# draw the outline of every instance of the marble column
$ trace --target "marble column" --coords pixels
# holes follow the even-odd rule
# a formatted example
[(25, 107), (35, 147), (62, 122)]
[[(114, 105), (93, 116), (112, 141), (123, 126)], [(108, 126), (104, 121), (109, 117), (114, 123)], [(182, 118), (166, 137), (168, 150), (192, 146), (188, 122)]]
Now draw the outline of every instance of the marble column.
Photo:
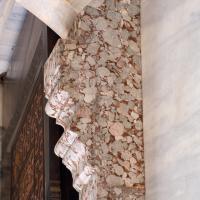
[(142, 0), (142, 35), (143, 79), (144, 121), (144, 135), (146, 179), (146, 200), (199, 200), (200, 192), (199, 186), (200, 184), (200, 66), (200, 0), (167, 0), (150, 0), (152, 1)]

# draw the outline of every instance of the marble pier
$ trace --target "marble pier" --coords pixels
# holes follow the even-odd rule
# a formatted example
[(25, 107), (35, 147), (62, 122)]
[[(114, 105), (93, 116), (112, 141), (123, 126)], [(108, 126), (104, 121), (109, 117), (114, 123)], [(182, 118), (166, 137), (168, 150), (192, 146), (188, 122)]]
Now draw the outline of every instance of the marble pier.
[(146, 200), (200, 200), (200, 192), (199, 188), (200, 182), (200, 66), (200, 0), (167, 0), (150, 0), (152, 1), (142, 0), (142, 41), (143, 75), (144, 124), (144, 135), (146, 178)]

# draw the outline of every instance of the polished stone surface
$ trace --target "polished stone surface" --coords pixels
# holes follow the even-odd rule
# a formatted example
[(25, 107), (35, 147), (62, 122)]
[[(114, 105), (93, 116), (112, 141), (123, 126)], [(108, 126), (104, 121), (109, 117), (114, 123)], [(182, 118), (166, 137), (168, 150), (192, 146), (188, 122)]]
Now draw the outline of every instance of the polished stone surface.
[(146, 200), (200, 200), (200, 191), (199, 187), (200, 183), (200, 85), (200, 0), (167, 0), (150, 0), (152, 1), (142, 0), (142, 46), (143, 68), (143, 87), (144, 109), (144, 130), (146, 181)]
[(56, 145), (54, 150), (56, 155), (62, 158), (63, 164), (71, 171), (74, 178), (74, 188), (80, 192), (80, 200), (109, 200), (144, 200), (144, 173), (142, 115), (142, 107), (140, 39), (140, 1), (126, 1), (104, 0), (99, 3), (92, 1), (91, 6), (87, 6), (82, 13), (78, 16), (70, 34), (68, 40), (59, 40), (51, 55), (46, 63), (44, 67), (44, 80), (45, 95), (48, 99), (45, 110), (50, 117), (56, 118), (56, 122), (64, 128), (64, 133)]
[(0, 74), (7, 72), (7, 71), (11, 64), (11, 58), (16, 47), (17, 40), (19, 36), (26, 14), (26, 13), (25, 9), (18, 4), (16, 2), (15, 4), (13, 0), (0, 0)]
[(74, 10), (69, 2), (65, 0), (39, 0), (35, 1), (25, 0), (17, 0), (17, 2), (32, 13), (53, 30), (61, 37), (63, 38), (67, 38), (68, 33), (73, 23), (73, 21), (76, 16), (76, 11)]

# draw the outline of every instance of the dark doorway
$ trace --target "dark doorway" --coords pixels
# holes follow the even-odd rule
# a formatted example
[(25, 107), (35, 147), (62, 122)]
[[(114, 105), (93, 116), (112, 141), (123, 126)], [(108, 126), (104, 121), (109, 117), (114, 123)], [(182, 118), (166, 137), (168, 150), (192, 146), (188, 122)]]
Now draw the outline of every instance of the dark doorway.
[[(72, 183), (73, 182), (71, 173), (62, 163), (61, 159), (57, 157), (54, 153), (54, 148), (56, 143), (61, 136), (63, 132), (63, 128), (60, 126), (56, 125), (56, 123), (55, 119), (53, 119), (49, 118), (49, 138), (50, 146), (49, 150), (50, 156), (50, 186), (51, 190), (50, 192), (54, 197), (57, 196), (57, 200), (58, 199), (65, 200), (78, 200), (79, 198), (78, 192), (73, 188)], [(55, 191), (59, 191), (56, 195)], [(58, 194), (59, 192), (60, 190), (60, 194)]]
[[(49, 181), (50, 187), (49, 185), (50, 191), (50, 199), (54, 199), (55, 200), (59, 199), (64, 200), (77, 200), (79, 199), (79, 195), (77, 191), (72, 186), (73, 182), (71, 173), (62, 163), (61, 159), (56, 156), (54, 152), (54, 148), (57, 142), (63, 133), (63, 131), (64, 131), (62, 127), (58, 125), (56, 125), (56, 120), (51, 118), (47, 118), (49, 126), (48, 128), (49, 140)], [(59, 36), (49, 28), (47, 30), (48, 41), (47, 39), (48, 47), (48, 54), (50, 54), (59, 38)]]

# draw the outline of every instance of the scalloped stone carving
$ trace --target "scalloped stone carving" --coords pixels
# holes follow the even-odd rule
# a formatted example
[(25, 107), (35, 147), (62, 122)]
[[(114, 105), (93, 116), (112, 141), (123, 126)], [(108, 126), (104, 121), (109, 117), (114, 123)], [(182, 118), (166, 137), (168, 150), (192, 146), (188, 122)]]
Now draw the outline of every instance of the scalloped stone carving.
[(50, 116), (56, 118), (56, 122), (64, 128), (64, 133), (56, 145), (55, 150), (56, 155), (62, 158), (63, 164), (71, 170), (73, 178), (73, 185), (80, 193), (80, 200), (112, 199), (129, 200), (144, 200), (144, 155), (142, 121), (142, 92), (140, 54), (140, 18), (138, 10), (140, 10), (140, 1), (136, 0), (124, 0), (120, 1), (110, 0), (98, 1), (94, 0), (79, 14), (69, 35), (68, 39), (64, 40), (59, 40), (44, 67), (45, 79), (44, 77), (45, 92), (48, 102), (46, 106), (46, 113)]

